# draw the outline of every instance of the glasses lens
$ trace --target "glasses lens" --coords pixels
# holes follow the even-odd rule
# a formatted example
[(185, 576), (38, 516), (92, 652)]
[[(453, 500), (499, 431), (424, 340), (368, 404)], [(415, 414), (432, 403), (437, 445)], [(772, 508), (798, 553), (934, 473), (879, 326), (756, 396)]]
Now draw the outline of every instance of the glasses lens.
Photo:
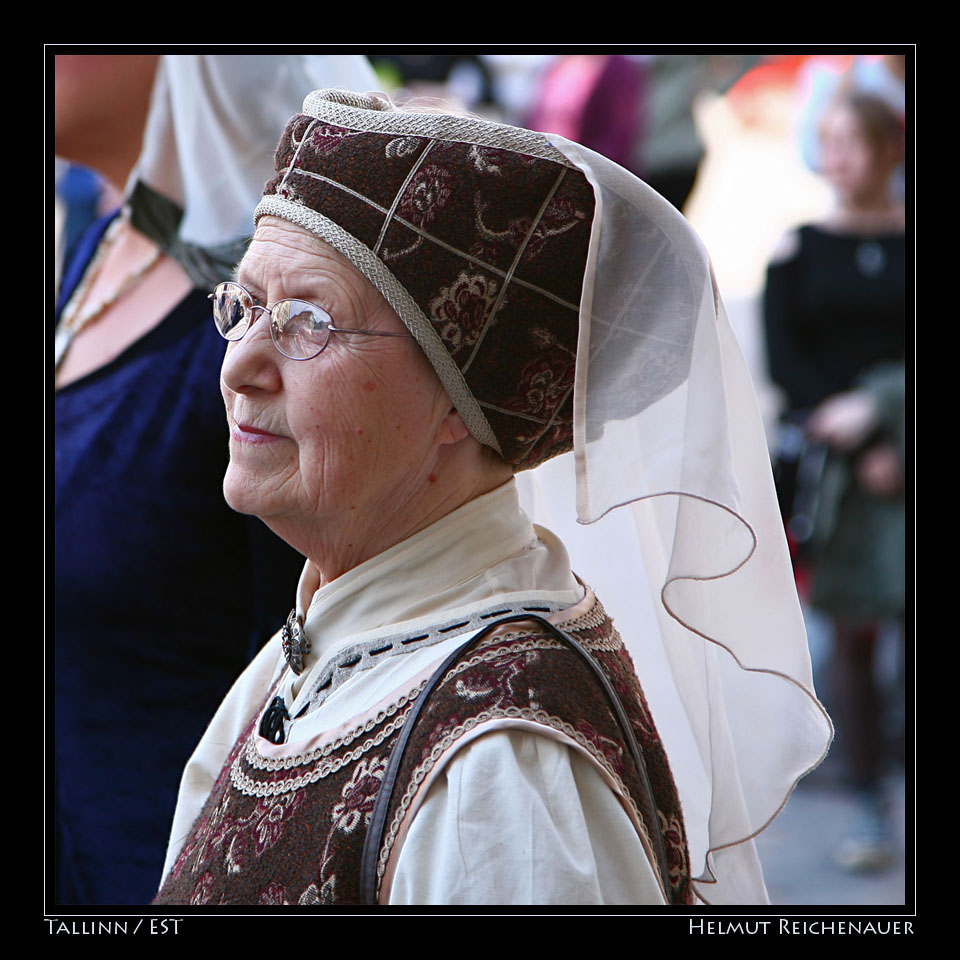
[(220, 283), (215, 290), (213, 297), (213, 312), (216, 325), (221, 335), (228, 340), (239, 340), (245, 333), (249, 324), (251, 301), (246, 291), (235, 283)]
[(328, 314), (313, 304), (297, 300), (282, 300), (275, 305), (272, 312), (272, 333), (274, 341), (280, 352), (289, 358), (300, 360), (310, 359), (318, 355), (326, 346), (329, 340), (331, 319)]

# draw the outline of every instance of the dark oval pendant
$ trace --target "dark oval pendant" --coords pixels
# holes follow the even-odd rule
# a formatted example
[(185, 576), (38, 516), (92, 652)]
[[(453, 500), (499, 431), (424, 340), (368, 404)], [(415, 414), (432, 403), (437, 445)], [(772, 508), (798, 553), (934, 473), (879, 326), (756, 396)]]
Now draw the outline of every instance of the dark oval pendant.
[(276, 696), (269, 707), (264, 713), (259, 730), (260, 736), (275, 744), (282, 744), (285, 739), (285, 725), (290, 719), (283, 697)]

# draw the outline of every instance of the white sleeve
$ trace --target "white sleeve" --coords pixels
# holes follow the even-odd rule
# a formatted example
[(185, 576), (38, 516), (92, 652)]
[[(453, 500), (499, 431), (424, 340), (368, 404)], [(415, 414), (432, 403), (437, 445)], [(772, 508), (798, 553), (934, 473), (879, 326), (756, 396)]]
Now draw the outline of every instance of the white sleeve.
[(665, 904), (659, 885), (635, 828), (616, 796), (594, 765), (577, 751), (544, 736), (519, 730), (499, 730), (479, 737), (459, 750), (429, 788), (399, 852), (389, 895), (390, 904), (426, 905), (511, 904), (621, 905)]

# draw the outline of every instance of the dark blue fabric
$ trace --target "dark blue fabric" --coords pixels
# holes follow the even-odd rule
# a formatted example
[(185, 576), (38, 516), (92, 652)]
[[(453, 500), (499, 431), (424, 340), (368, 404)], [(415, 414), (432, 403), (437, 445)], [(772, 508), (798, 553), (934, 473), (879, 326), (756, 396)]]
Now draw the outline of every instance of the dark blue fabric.
[(71, 164), (57, 186), (57, 194), (64, 204), (66, 215), (64, 229), (66, 251), (70, 251), (76, 241), (96, 217), (96, 211), (102, 187), (100, 177), (92, 171), (80, 165)]
[[(256, 520), (232, 513), (222, 498), (222, 480), (228, 457), (228, 438), (219, 386), (219, 369), (225, 345), (214, 329), (205, 292), (193, 291), (157, 326), (108, 365), (56, 392), (55, 407), (55, 755), (58, 903), (145, 904), (156, 894), (182, 768), (221, 700), (252, 654), (281, 624), (292, 605), (303, 559)], [(108, 218), (93, 225), (76, 252), (86, 262)], [(64, 273), (64, 288), (77, 281), (75, 262)]]
[(58, 321), (61, 312), (81, 280), (84, 272), (108, 226), (119, 212), (115, 210), (92, 221), (86, 230), (81, 233), (74, 242), (68, 245), (61, 278), (61, 284), (57, 302), (55, 319)]

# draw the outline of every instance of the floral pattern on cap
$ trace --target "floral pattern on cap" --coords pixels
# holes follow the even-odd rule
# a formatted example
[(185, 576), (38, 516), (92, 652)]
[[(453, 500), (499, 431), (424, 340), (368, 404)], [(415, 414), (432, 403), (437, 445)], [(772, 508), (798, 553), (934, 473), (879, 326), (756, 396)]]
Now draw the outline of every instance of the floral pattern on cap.
[[(265, 197), (276, 195), (315, 212), (335, 225), (332, 241), (384, 292), (399, 291), (390, 303), (413, 303), (412, 309), (395, 308), (423, 345), (430, 337), (455, 365), (424, 348), (456, 404), (456, 387), (469, 391), (474, 411), (494, 437), (504, 459), (521, 470), (572, 447), (572, 394), (579, 321), (579, 304), (594, 211), (593, 189), (580, 171), (562, 162), (505, 148), (495, 141), (483, 144), (416, 134), (421, 115), (409, 115), (410, 129), (405, 135), (347, 128), (317, 116), (292, 118), (276, 153), (277, 176), (265, 187)], [(337, 242), (337, 229), (362, 243), (371, 256), (356, 257), (352, 242)], [(373, 255), (389, 271), (370, 276)], [(464, 415), (469, 427), (479, 436), (474, 420)]]
[(429, 317), (439, 329), (441, 337), (453, 355), (458, 354), (463, 348), (475, 345), (487, 318), (495, 303), (500, 288), (496, 281), (481, 274), (470, 274), (464, 271), (453, 284), (441, 290), (439, 295), (430, 305)]

